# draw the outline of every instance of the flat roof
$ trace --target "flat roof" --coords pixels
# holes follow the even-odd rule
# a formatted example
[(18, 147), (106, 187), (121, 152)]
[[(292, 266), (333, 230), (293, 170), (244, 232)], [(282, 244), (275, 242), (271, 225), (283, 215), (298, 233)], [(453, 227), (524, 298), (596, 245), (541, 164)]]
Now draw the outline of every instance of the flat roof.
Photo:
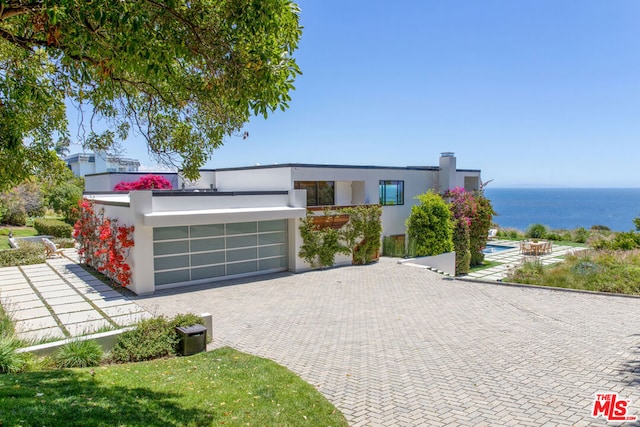
[[(368, 165), (348, 165), (326, 164), (289, 163), (284, 163), (282, 164), (260, 165), (211, 169), (200, 169), (201, 172), (231, 171), (260, 169), (279, 168), (319, 168), (352, 169), (381, 169), (404, 170), (420, 170), (437, 171), (441, 170), (439, 166), (390, 166)], [(481, 169), (456, 169), (456, 171), (463, 172), (481, 172)]]

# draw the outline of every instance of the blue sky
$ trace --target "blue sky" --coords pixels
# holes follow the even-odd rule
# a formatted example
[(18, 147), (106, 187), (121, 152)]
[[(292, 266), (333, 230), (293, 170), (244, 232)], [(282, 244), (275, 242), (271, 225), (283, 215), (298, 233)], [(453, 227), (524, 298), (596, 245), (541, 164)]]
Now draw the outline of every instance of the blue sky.
[[(290, 110), (273, 114), (269, 119), (255, 118), (246, 126), (250, 138), (231, 137), (206, 166), (210, 168), (296, 162), (371, 165), (437, 165), (440, 152), (455, 151), (459, 168), (482, 169), (484, 181), (491, 180), (494, 187), (530, 186), (591, 187), (640, 186), (640, 1), (634, 0), (440, 0), (370, 1), (354, 0), (300, 0), (303, 37), (295, 56), (304, 74), (297, 79)], [(139, 158), (145, 166), (150, 164), (143, 141), (128, 143), (126, 156)]]

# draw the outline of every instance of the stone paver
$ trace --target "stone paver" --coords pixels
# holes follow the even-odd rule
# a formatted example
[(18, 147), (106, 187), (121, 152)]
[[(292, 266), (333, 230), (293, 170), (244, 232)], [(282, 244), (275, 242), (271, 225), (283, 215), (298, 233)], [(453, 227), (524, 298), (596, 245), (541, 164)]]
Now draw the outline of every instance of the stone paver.
[(51, 258), (44, 264), (16, 267), (0, 268), (0, 302), (5, 310), (14, 318), (18, 337), (33, 342), (55, 338), (67, 338), (106, 329), (130, 325), (143, 318), (153, 317), (125, 296), (113, 290), (77, 265), (77, 252), (72, 249), (65, 249), (63, 257)]
[(485, 255), (485, 261), (492, 261), (501, 263), (497, 266), (469, 273), (466, 277), (483, 280), (492, 281), (502, 281), (507, 275), (508, 271), (522, 264), (527, 259), (536, 260), (544, 265), (548, 265), (561, 262), (563, 257), (567, 254), (586, 249), (581, 247), (561, 245), (552, 242), (552, 253), (537, 257), (524, 256), (520, 254), (519, 243), (515, 241), (505, 240), (493, 240), (488, 243), (492, 245), (511, 247), (510, 249)]
[(150, 312), (169, 315), (187, 312), (212, 312), (214, 346), (227, 346), (278, 361), (312, 384), (344, 413), (352, 426), (444, 426), (608, 425), (603, 419), (590, 417), (596, 392), (615, 392), (632, 403), (628, 414), (640, 416), (640, 299), (530, 288), (446, 279), (428, 270), (398, 265), (395, 261), (383, 258), (378, 264), (362, 267), (346, 267), (294, 275), (287, 274), (164, 291), (149, 297), (138, 297), (134, 300)]

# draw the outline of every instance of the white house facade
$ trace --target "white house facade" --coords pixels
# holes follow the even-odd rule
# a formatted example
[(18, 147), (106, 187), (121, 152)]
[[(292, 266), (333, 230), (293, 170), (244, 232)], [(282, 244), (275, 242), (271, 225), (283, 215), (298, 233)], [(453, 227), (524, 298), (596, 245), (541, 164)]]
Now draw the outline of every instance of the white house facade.
[(140, 166), (140, 162), (136, 159), (125, 158), (107, 154), (104, 152), (99, 152), (95, 153), (78, 153), (65, 157), (65, 161), (75, 176), (85, 176), (90, 174), (118, 172), (137, 172)]
[[(458, 187), (473, 190), (480, 189), (480, 170), (458, 170), (453, 153), (443, 153), (439, 166), (411, 167), (390, 167), (292, 164), (204, 170), (196, 183), (180, 179), (177, 191), (135, 191), (128, 194), (86, 192), (85, 197), (91, 198), (107, 217), (117, 219), (120, 224), (135, 226), (134, 237), (135, 245), (128, 254), (133, 278), (128, 288), (138, 294), (147, 294), (166, 287), (180, 286), (282, 271), (300, 272), (308, 269), (309, 265), (297, 255), (302, 242), (299, 231), (300, 220), (306, 216), (307, 209), (372, 204), (382, 204), (382, 236), (403, 236), (406, 232), (405, 222), (418, 195), (432, 189), (441, 192)], [(107, 177), (103, 174), (87, 177), (87, 188), (101, 188)], [(350, 264), (350, 257), (337, 258), (338, 264)]]

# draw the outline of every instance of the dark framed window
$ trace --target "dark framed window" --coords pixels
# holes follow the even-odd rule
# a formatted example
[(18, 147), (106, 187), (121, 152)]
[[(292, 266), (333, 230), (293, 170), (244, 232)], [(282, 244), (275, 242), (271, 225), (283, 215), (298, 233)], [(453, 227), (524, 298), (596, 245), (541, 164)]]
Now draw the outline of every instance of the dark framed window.
[(335, 181), (294, 181), (294, 188), (307, 190), (307, 206), (331, 206), (335, 205)]
[(379, 188), (380, 198), (380, 204), (384, 206), (395, 205), (404, 205), (404, 181), (382, 180), (381, 179)]

